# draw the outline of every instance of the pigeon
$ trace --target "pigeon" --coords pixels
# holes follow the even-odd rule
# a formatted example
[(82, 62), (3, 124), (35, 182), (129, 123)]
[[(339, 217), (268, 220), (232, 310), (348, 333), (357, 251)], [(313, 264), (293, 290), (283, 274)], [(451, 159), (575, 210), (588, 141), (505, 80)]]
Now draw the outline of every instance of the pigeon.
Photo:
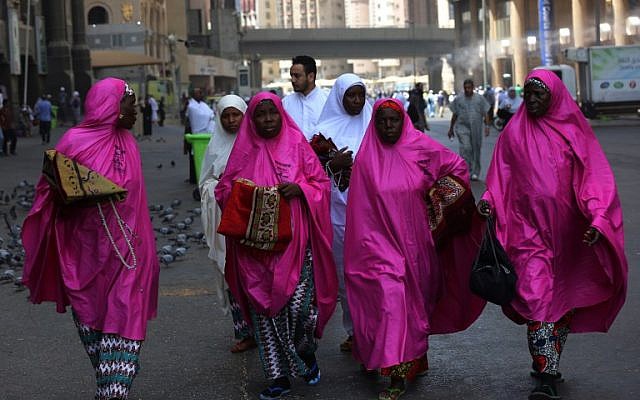
[(170, 245), (164, 245), (166, 246), (162, 246), (161, 251), (164, 254), (172, 254), (173, 252), (173, 247)]
[(204, 238), (204, 233), (198, 231), (190, 235), (190, 237), (196, 239), (196, 240), (200, 240), (200, 239)]
[(174, 200), (173, 200), (171, 205), (174, 207), (176, 207), (180, 205), (181, 204), (181, 200), (177, 199), (176, 199)]
[(164, 235), (166, 235), (170, 234), (174, 232), (173, 229), (166, 227), (162, 227), (158, 229), (158, 233), (159, 232)]
[(186, 224), (182, 223), (184, 222), (179, 222), (181, 223), (176, 224), (176, 228), (180, 230), (185, 230), (187, 228)]
[(175, 165), (175, 161), (171, 160), (170, 163), (171, 167), (175, 167), (176, 163)]
[(160, 257), (160, 260), (163, 264), (168, 265), (175, 260), (174, 256), (170, 254), (165, 254)]
[(11, 269), (9, 269), (5, 271), (0, 275), (0, 281), (5, 283), (14, 281), (16, 277), (15, 275), (15, 271)]
[(164, 222), (168, 222), (172, 221), (175, 217), (175, 214), (168, 214), (164, 216), (162, 220)]
[(171, 207), (166, 207), (160, 214), (160, 216), (165, 216), (163, 215), (172, 214), (173, 212), (173, 208)]
[(184, 224), (188, 226), (192, 224), (193, 223), (193, 219), (189, 217), (185, 218), (183, 222), (184, 222)]
[(158, 164), (156, 167), (158, 169), (160, 169), (164, 166), (162, 164)]
[(185, 247), (178, 247), (175, 251), (176, 256), (184, 256), (186, 254), (187, 250)]
[(23, 283), (22, 280), (22, 276), (18, 276), (14, 281), (14, 284), (16, 287), (15, 291), (17, 292), (24, 291), (26, 288)]

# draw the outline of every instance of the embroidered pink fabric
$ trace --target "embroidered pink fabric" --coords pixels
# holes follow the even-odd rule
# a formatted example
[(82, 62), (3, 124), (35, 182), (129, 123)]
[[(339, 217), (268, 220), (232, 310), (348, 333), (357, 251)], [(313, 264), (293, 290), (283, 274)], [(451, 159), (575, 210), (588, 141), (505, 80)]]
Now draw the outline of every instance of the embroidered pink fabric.
[[(312, 249), (315, 290), (315, 299), (319, 314), (316, 336), (321, 337), (324, 327), (335, 309), (337, 294), (337, 276), (331, 250), (332, 230), (329, 212), (330, 183), (315, 154), (295, 123), (283, 108), (280, 98), (265, 91), (253, 97), (241, 125), (224, 173), (215, 190), (216, 198), (222, 209), (229, 198), (233, 182), (240, 178), (249, 179), (259, 186), (270, 186), (288, 182), (298, 183), (305, 196), (289, 200), (294, 237), (283, 252), (265, 254), (259, 258), (232, 240), (227, 240), (227, 255), (225, 278), (231, 291), (242, 307), (244, 314), (248, 317), (248, 303), (260, 314), (275, 316), (289, 301), (299, 280), (306, 247), (309, 243)], [(282, 118), (282, 130), (276, 138), (264, 139), (257, 134), (252, 118), (257, 104), (265, 100), (271, 100), (276, 106)]]
[[(576, 310), (571, 323), (571, 332), (607, 331), (625, 302), (628, 267), (624, 252), (623, 218), (613, 173), (605, 156), (591, 128), (559, 78), (552, 71), (534, 70), (526, 78), (540, 78), (551, 90), (551, 103), (546, 115), (537, 118), (529, 115), (524, 104), (510, 121), (497, 142), (487, 176), (487, 191), (483, 198), (493, 205), (497, 219), (497, 235), (514, 265), (518, 276), (517, 295), (509, 307), (505, 307), (504, 312), (516, 321), (529, 320), (556, 322), (570, 310)], [(603, 234), (592, 248), (582, 243), (583, 233), (592, 225)]]
[[(35, 303), (46, 301), (56, 302), (58, 312), (64, 312), (66, 306), (71, 305), (81, 322), (95, 329), (136, 340), (144, 340), (146, 333), (147, 320), (156, 317), (159, 268), (141, 168), (141, 160), (135, 139), (128, 130), (117, 128), (116, 123), (120, 110), (120, 102), (125, 92), (125, 81), (108, 77), (94, 84), (87, 94), (85, 103), (86, 117), (81, 124), (67, 131), (56, 146), (56, 150), (103, 175), (128, 190), (127, 200), (115, 203), (119, 215), (134, 230), (132, 243), (137, 259), (137, 268), (129, 270), (119, 260), (101, 222), (97, 207), (63, 207), (55, 203), (53, 193), (45, 179), (40, 179), (33, 206), (23, 225), (22, 238), (25, 250), (24, 283), (30, 290), (30, 300)], [(131, 264), (131, 256), (110, 204), (102, 207), (110, 230), (123, 257)]]
[(453, 332), (465, 329), (480, 315), (485, 303), (469, 291), (469, 276), (472, 263), (477, 251), (483, 224), (474, 223), (468, 233), (453, 237), (440, 254), (436, 250), (430, 229), (426, 198), (429, 191), (439, 178), (452, 175), (469, 186), (468, 170), (462, 158), (414, 128), (408, 115), (402, 110), (404, 117), (402, 134), (396, 144), (386, 144), (379, 139), (374, 125), (376, 113), (383, 102), (392, 101), (401, 106), (398, 100), (383, 99), (375, 102), (372, 120), (368, 127), (353, 166), (347, 212), (345, 246), (345, 276), (348, 299), (354, 326), (354, 357), (369, 369), (384, 368), (417, 359), (426, 353), (428, 346), (428, 335)]

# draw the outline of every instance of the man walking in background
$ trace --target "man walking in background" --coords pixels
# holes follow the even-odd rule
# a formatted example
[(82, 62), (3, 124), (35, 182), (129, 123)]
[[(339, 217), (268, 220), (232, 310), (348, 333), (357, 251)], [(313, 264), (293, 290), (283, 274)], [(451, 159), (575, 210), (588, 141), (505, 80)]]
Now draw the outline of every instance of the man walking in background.
[(458, 95), (450, 104), (450, 108), (453, 113), (450, 126), (448, 133), (449, 138), (458, 137), (459, 143), (459, 153), (467, 163), (471, 176), (471, 180), (478, 181), (481, 167), (480, 160), (482, 142), (483, 120), (485, 124), (484, 129), (485, 136), (489, 135), (489, 126), (490, 122), (488, 113), (490, 106), (488, 102), (479, 94), (474, 92), (474, 83), (470, 78), (463, 82), (464, 95)]
[(38, 122), (39, 128), (39, 132), (41, 136), (42, 140), (42, 144), (48, 143), (50, 142), (50, 138), (52, 115), (52, 106), (46, 95), (42, 95), (42, 96), (36, 103), (34, 107), (35, 118)]
[(293, 119), (308, 139), (310, 139), (314, 133), (314, 129), (327, 99), (327, 94), (321, 89), (315, 85), (317, 69), (315, 60), (309, 56), (302, 55), (293, 58), (290, 73), (294, 93), (290, 94), (282, 99), (283, 106)]

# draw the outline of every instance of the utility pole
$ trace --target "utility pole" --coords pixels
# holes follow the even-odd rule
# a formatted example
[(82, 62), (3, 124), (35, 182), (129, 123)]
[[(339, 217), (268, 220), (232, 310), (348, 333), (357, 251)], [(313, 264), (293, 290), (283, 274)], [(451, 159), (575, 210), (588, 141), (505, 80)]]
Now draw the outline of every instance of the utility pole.
[(483, 46), (483, 86), (486, 91), (488, 83), (488, 65), (487, 32), (487, 16), (488, 14), (486, 8), (486, 0), (482, 0), (482, 24)]

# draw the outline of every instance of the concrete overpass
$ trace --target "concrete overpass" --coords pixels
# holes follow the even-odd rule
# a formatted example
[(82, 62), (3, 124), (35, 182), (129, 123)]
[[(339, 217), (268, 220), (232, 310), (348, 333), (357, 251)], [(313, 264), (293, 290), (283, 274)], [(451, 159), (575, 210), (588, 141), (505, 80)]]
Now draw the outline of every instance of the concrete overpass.
[(286, 59), (297, 54), (307, 54), (317, 58), (340, 58), (363, 59), (411, 57), (433, 57), (452, 52), (455, 34), (453, 29), (443, 29), (433, 26), (416, 26), (405, 28), (346, 28), (324, 29), (258, 29), (246, 31), (240, 40), (240, 50), (244, 57), (251, 59)]

